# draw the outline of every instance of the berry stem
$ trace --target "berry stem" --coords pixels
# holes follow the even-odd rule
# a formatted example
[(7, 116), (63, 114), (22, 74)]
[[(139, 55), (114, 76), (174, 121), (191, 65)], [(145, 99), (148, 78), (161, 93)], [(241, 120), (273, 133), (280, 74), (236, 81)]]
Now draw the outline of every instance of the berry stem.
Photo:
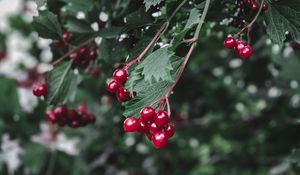
[(52, 65), (54, 65), (58, 64), (69, 56), (73, 53), (79, 49), (83, 46), (84, 46), (91, 42), (94, 38), (93, 38), (91, 39), (90, 39), (80, 45), (76, 47), (75, 47), (66, 53), (62, 56), (56, 60), (52, 62)]
[(164, 98), (165, 98), (168, 108), (168, 115), (171, 116), (171, 111), (169, 101), (168, 99), (171, 94), (171, 93), (176, 85), (180, 79), (185, 69), (193, 51), (195, 48), (197, 44), (197, 41), (199, 38), (200, 31), (203, 25), (205, 19), (208, 12), (209, 7), (210, 3), (210, 0), (206, 0), (204, 10), (196, 29), (195, 33), (193, 38), (186, 41), (193, 41), (193, 42), (186, 56), (185, 57), (184, 61), (181, 67), (175, 80), (168, 90)]
[(264, 2), (264, 0), (261, 0), (261, 3), (258, 11), (256, 15), (251, 22), (237, 33), (234, 35), (235, 37), (243, 32), (244, 32), (244, 30), (248, 29), (248, 32), (252, 27), (252, 26), (257, 19), (260, 14), (261, 13)]

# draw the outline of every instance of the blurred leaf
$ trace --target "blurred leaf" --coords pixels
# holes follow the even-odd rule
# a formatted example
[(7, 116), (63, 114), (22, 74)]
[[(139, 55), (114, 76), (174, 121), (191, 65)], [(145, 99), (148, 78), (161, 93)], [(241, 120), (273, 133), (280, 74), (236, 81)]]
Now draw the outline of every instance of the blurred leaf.
[(122, 27), (109, 27), (111, 28), (100, 29), (97, 33), (98, 36), (109, 39), (110, 38), (115, 38), (124, 32), (124, 28)]
[(200, 19), (200, 15), (201, 17), (199, 10), (195, 8), (193, 8), (190, 13), (190, 15), (186, 24), (184, 28), (184, 30), (186, 30), (192, 28), (195, 24), (199, 23)]
[(35, 0), (36, 3), (38, 7), (39, 8), (46, 4), (47, 0)]
[(49, 39), (53, 39), (60, 40), (61, 38), (62, 33), (57, 17), (51, 12), (46, 10), (44, 11), (39, 11), (39, 16), (34, 17), (32, 24), (32, 25), (34, 29), (39, 35), (41, 37)]
[(162, 0), (144, 0), (145, 5), (146, 9), (147, 12), (149, 10), (151, 6), (155, 6), (159, 4), (161, 1)]
[(152, 18), (151, 14), (147, 13), (146, 13), (141, 9), (138, 10), (126, 16), (126, 24), (134, 26), (137, 26), (150, 23), (152, 22)]
[(18, 93), (17, 95), (16, 81), (11, 79), (7, 79), (2, 77), (0, 77), (0, 116), (3, 117), (9, 117), (18, 112), (19, 108)]
[(76, 18), (69, 18), (67, 21), (66, 25), (65, 26), (68, 31), (72, 33), (94, 33), (93, 29), (90, 27), (89, 23), (83, 20), (80, 20)]
[(275, 1), (270, 4), (268, 9), (266, 12), (267, 28), (267, 32), (273, 42), (278, 44), (281, 46), (283, 45), (283, 41), (285, 40), (287, 31), (291, 34), (292, 38), (297, 41), (300, 42), (300, 4), (298, 0), (286, 0), (282, 1)]

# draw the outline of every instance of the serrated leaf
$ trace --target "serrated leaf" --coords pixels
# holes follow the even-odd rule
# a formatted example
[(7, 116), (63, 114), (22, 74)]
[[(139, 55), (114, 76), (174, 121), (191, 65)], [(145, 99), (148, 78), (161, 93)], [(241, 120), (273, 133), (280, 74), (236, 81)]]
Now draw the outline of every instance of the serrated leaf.
[(268, 26), (267, 27), (267, 32), (273, 42), (279, 44), (281, 47), (286, 37), (286, 32), (290, 33), (293, 39), (299, 42), (300, 40), (300, 8), (299, 1), (295, 0), (284, 0), (286, 1), (280, 1), (274, 2), (268, 6), (270, 7), (269, 8), (266, 13), (266, 18)]
[(193, 8), (190, 13), (188, 20), (184, 28), (184, 30), (190, 29), (192, 27), (196, 24), (199, 23), (201, 13), (200, 15), (200, 13), (198, 9), (194, 8)]
[(173, 69), (170, 63), (170, 59), (174, 53), (169, 53), (168, 48), (170, 47), (163, 47), (155, 51), (145, 58), (141, 64), (137, 66), (139, 67), (137, 68), (144, 69), (142, 70), (142, 74), (144, 77), (145, 81), (147, 81), (150, 83), (152, 83), (154, 79), (154, 81), (166, 80), (170, 81), (170, 77), (169, 75), (171, 70)]
[(61, 39), (62, 32), (57, 18), (52, 12), (46, 10), (44, 11), (39, 11), (39, 16), (34, 17), (32, 24), (32, 25), (34, 29), (39, 35), (41, 37), (49, 39), (54, 39), (58, 40)]
[[(163, 81), (155, 82), (151, 84), (147, 81), (143, 80), (145, 79), (136, 80), (133, 87), (131, 87), (130, 88), (132, 79), (136, 79), (137, 77), (132, 78), (131, 74), (130, 77), (127, 81), (125, 85), (126, 88), (128, 89), (132, 88), (133, 91), (136, 92), (137, 96), (136, 96), (128, 102), (124, 102), (122, 106), (125, 106), (124, 116), (128, 117), (129, 116), (138, 116), (140, 111), (143, 107), (148, 106), (154, 102), (161, 99), (167, 92), (169, 88), (172, 84), (172, 82), (167, 81)], [(174, 56), (171, 58), (173, 70), (171, 71), (171, 75), (173, 79), (175, 78), (182, 63), (182, 59), (178, 57)], [(142, 77), (142, 75), (139, 76)]]
[(144, 0), (145, 5), (146, 9), (147, 12), (151, 6), (155, 6), (159, 4), (161, 1), (162, 0)]
[(47, 102), (52, 105), (58, 105), (56, 104), (66, 103), (68, 100), (72, 90), (76, 80), (76, 76), (74, 75), (72, 70), (71, 67), (71, 62), (63, 62), (54, 67), (54, 69), (49, 73), (48, 80), (48, 89)]
[(78, 18), (69, 18), (67, 21), (66, 25), (65, 26), (69, 32), (75, 33), (86, 34), (94, 33), (93, 29), (90, 27), (89, 23), (85, 22), (87, 21), (76, 19)]

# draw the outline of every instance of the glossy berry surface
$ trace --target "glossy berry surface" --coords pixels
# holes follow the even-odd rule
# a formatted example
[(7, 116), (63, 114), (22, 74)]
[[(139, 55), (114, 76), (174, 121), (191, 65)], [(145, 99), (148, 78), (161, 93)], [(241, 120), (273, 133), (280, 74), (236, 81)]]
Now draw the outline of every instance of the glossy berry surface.
[(89, 52), (89, 58), (93, 60), (97, 58), (97, 51), (95, 50), (93, 50)]
[(224, 41), (224, 47), (227, 48), (234, 48), (236, 45), (236, 41), (234, 37), (228, 36), (230, 37), (227, 37)]
[(242, 59), (247, 59), (251, 56), (253, 52), (251, 47), (250, 46), (246, 46), (241, 49), (239, 54)]
[(45, 113), (45, 117), (52, 123), (55, 123), (57, 120), (57, 118), (53, 111), (48, 111)]
[(152, 142), (155, 148), (157, 149), (161, 149), (165, 147), (166, 147), (166, 146), (168, 142), (168, 134), (166, 132), (162, 131), (160, 131), (156, 132), (155, 134), (153, 134), (152, 138)]
[(34, 84), (32, 88), (33, 94), (38, 97), (45, 96), (47, 93), (47, 85), (45, 84), (40, 85), (36, 84)]
[(126, 119), (123, 124), (123, 128), (125, 132), (135, 132), (139, 131), (140, 127), (140, 122), (137, 118), (133, 117), (130, 117)]
[(140, 116), (141, 120), (146, 121), (152, 121), (153, 117), (155, 114), (155, 110), (150, 106), (146, 107), (144, 107), (140, 112)]
[(55, 112), (53, 113), (57, 116), (56, 117), (60, 118), (64, 117), (68, 115), (68, 109), (66, 105), (62, 105), (55, 107), (53, 111)]
[(140, 124), (140, 128), (139, 128), (138, 132), (142, 134), (147, 133), (149, 130), (149, 126), (148, 122), (140, 120), (139, 119)]
[(64, 43), (65, 42), (68, 42), (70, 38), (70, 33), (68, 32), (63, 32), (63, 36), (62, 34), (63, 38)]
[(268, 6), (265, 2), (264, 4), (263, 2), (262, 11), (264, 11), (264, 12), (268, 10)]
[(169, 120), (169, 116), (168, 116), (167, 112), (166, 112), (162, 110), (160, 111), (158, 111), (156, 115), (154, 117), (154, 121), (157, 126), (160, 127), (165, 125), (168, 124)]
[(159, 130), (159, 128), (156, 123), (152, 122), (154, 123), (150, 123), (149, 128), (149, 133), (153, 135), (155, 133)]
[(235, 50), (238, 55), (242, 49), (243, 48), (246, 46), (246, 43), (242, 41), (238, 41), (236, 44)]
[(113, 80), (109, 82), (106, 88), (107, 90), (108, 91), (112, 93), (116, 93), (120, 87), (121, 86), (120, 83), (114, 80)]
[(175, 132), (173, 125), (169, 124), (165, 127), (164, 131), (167, 133), (167, 134), (170, 139), (174, 134)]
[(128, 73), (126, 69), (116, 69), (113, 74), (114, 79), (118, 82), (121, 83), (121, 84), (126, 82), (128, 78)]
[(117, 90), (117, 94), (115, 95), (117, 95), (117, 99), (120, 101), (126, 101), (130, 99), (130, 93), (126, 88), (122, 87), (121, 87)]

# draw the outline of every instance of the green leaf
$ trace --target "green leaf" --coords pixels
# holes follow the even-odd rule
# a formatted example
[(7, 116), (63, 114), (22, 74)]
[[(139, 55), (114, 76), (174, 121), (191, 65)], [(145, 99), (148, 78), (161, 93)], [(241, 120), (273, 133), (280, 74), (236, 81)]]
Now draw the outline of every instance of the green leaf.
[(72, 69), (71, 68), (71, 62), (63, 62), (54, 67), (54, 69), (49, 73), (48, 82), (48, 91), (47, 102), (52, 105), (58, 105), (56, 104), (66, 103), (71, 95), (72, 91), (74, 91), (74, 86), (76, 86), (76, 77), (73, 73)]
[(87, 12), (88, 11), (92, 9), (95, 4), (93, 1), (94, 0), (61, 0), (64, 2), (68, 3), (66, 7), (66, 11), (67, 10), (77, 13), (79, 11)]
[[(3, 116), (15, 114), (19, 108), (18, 96), (17, 91), (16, 84), (15, 80), (3, 78), (0, 77), (0, 116)], [(7, 100), (8, 99), (10, 100)]]
[(126, 16), (126, 23), (127, 25), (136, 26), (147, 24), (151, 23), (152, 21), (152, 17), (150, 13), (146, 13), (141, 9), (139, 10), (138, 10)]
[(143, 60), (143, 62), (137, 67), (143, 69), (142, 74), (144, 77), (145, 81), (147, 81), (150, 83), (152, 83), (153, 79), (156, 81), (165, 80), (172, 81), (170, 74), (170, 71), (173, 69), (170, 63), (170, 56), (171, 58), (174, 53), (169, 53), (168, 48), (170, 47), (163, 47), (159, 49), (150, 54), (150, 55)]
[(46, 10), (44, 11), (39, 11), (39, 16), (34, 17), (32, 24), (32, 25), (34, 29), (39, 35), (41, 37), (49, 39), (54, 39), (58, 40), (61, 39), (62, 32), (57, 18), (52, 12)]
[(293, 39), (299, 42), (300, 42), (300, 4), (298, 0), (287, 0), (283, 1), (279, 1), (275, 2), (275, 1), (270, 5), (268, 11), (266, 12), (267, 28), (267, 32), (273, 42), (279, 44), (281, 47), (286, 37), (286, 32), (288, 31), (291, 35)]
[[(128, 117), (129, 116), (138, 116), (140, 111), (143, 107), (148, 106), (154, 102), (161, 99), (165, 95), (172, 84), (172, 82), (168, 81), (161, 81), (152, 83), (152, 84), (147, 81), (143, 79), (141, 74), (138, 74), (138, 70), (133, 74), (135, 75), (130, 74), (130, 76), (125, 85), (126, 89), (131, 89), (137, 94), (134, 98), (127, 102), (122, 103), (125, 107), (124, 116)], [(173, 79), (175, 78), (182, 63), (182, 59), (178, 57), (174, 56), (169, 60), (171, 60), (173, 69), (171, 72), (171, 75)], [(132, 87), (132, 81), (136, 81)]]
[(65, 26), (69, 32), (74, 33), (81, 33), (79, 34), (88, 33), (86, 34), (94, 33), (93, 29), (90, 27), (89, 23), (85, 22), (87, 21), (80, 20), (76, 18), (69, 18), (67, 21), (67, 22)]
[(184, 30), (188, 30), (192, 28), (195, 24), (199, 23), (200, 19), (200, 15), (201, 15), (198, 9), (194, 8), (193, 8), (190, 13), (188, 20), (184, 28)]
[(162, 0), (144, 0), (145, 5), (146, 9), (147, 12), (151, 6), (155, 6), (159, 4), (161, 1)]
[(97, 34), (99, 36), (107, 39), (114, 38), (118, 37), (121, 33), (122, 35), (122, 31), (123, 32), (126, 30), (122, 27), (109, 27), (111, 28), (107, 28), (99, 30)]
[(36, 3), (38, 7), (39, 8), (46, 4), (46, 1), (48, 0), (35, 0)]

